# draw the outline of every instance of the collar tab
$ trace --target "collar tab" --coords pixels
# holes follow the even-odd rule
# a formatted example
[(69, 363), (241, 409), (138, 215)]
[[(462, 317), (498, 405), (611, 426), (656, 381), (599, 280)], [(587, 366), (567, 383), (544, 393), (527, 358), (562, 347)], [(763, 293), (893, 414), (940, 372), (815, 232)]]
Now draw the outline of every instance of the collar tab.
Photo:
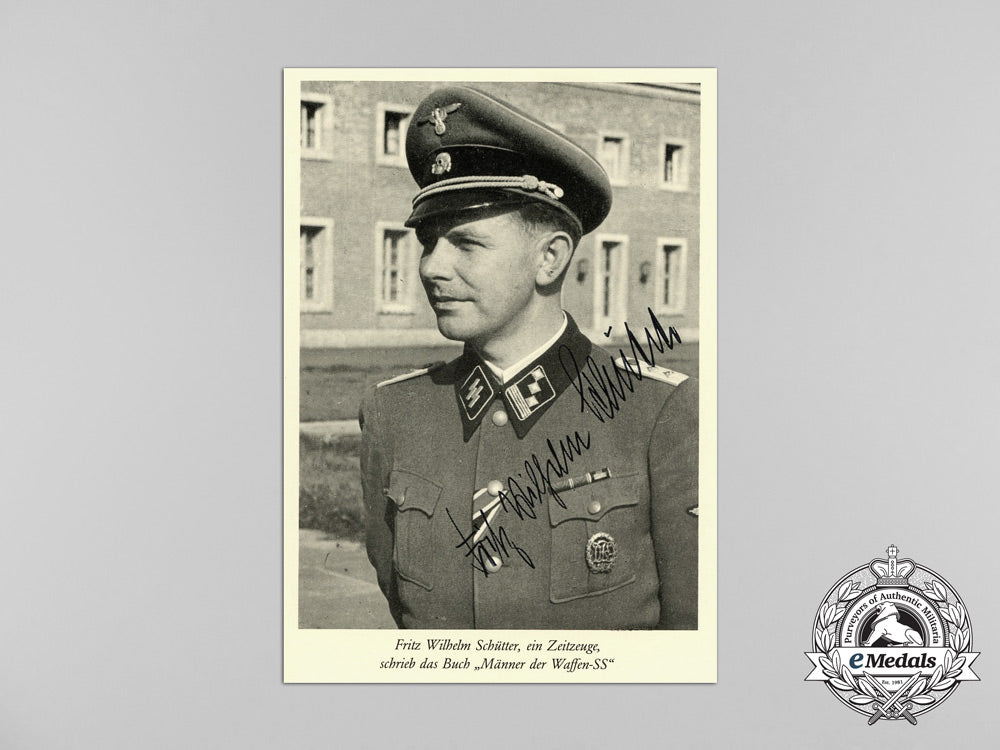
[(509, 386), (503, 387), (492, 372), (469, 347), (457, 362), (456, 395), (463, 420), (464, 439), (468, 441), (477, 429), (490, 403), (498, 396), (502, 399), (511, 418), (509, 423), (519, 439), (525, 436), (572, 381), (560, 362), (560, 352), (563, 347), (568, 348), (579, 362), (591, 355), (592, 343), (579, 330), (571, 316), (567, 315), (567, 323), (562, 335), (511, 379)]

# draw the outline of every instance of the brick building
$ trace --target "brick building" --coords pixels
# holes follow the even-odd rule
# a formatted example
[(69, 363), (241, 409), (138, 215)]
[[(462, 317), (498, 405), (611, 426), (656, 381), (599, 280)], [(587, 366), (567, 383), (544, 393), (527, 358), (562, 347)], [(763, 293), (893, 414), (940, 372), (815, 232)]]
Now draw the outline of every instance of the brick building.
[[(404, 145), (409, 116), (421, 99), (443, 82), (305, 81), (301, 86), (300, 305), (303, 348), (350, 348), (372, 346), (430, 346), (449, 343), (439, 335), (416, 273), (420, 250), (412, 231), (402, 226), (417, 188), (405, 164)], [(647, 307), (653, 308), (663, 325), (677, 327), (685, 341), (698, 340), (700, 90), (697, 84), (653, 84), (481, 82), (469, 84), (510, 102), (562, 132), (596, 156), (610, 174), (614, 192), (613, 210), (602, 225), (580, 241), (564, 286), (563, 305), (596, 341), (610, 325), (617, 334), (626, 320), (636, 329), (648, 323)]]

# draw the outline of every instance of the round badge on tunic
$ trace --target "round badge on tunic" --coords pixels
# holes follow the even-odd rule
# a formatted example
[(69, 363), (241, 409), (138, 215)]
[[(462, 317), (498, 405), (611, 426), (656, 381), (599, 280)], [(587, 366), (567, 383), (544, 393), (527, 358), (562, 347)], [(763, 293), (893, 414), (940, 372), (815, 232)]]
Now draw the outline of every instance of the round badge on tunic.
[(586, 551), (586, 558), (589, 570), (593, 573), (608, 573), (612, 570), (617, 554), (617, 546), (613, 537), (609, 533), (599, 532), (588, 539)]

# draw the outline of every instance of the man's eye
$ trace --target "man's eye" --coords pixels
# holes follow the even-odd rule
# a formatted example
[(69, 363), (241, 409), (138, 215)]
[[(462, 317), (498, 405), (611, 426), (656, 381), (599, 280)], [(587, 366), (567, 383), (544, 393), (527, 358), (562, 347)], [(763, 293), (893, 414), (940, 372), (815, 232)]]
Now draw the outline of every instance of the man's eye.
[(472, 238), (463, 238), (456, 241), (456, 247), (457, 247), (464, 252), (469, 252), (477, 250), (485, 246), (483, 244), (480, 240)]

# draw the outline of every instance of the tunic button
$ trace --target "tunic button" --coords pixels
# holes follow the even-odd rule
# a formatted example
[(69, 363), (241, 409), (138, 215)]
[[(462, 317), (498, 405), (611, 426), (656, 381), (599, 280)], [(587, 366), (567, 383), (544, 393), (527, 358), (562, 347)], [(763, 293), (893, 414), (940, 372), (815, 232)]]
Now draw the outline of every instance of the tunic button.
[(602, 507), (600, 502), (596, 500), (592, 500), (588, 505), (588, 509), (589, 513), (594, 514), (599, 513)]
[(499, 409), (492, 413), (492, 421), (497, 427), (502, 427), (508, 424), (509, 418), (505, 410)]
[(501, 482), (497, 480), (491, 480), (487, 485), (487, 492), (490, 496), (494, 497), (498, 497), (502, 490), (503, 486)]
[(488, 573), (494, 573), (501, 569), (502, 565), (502, 560), (499, 558), (494, 558), (488, 555), (484, 560), (484, 567)]

